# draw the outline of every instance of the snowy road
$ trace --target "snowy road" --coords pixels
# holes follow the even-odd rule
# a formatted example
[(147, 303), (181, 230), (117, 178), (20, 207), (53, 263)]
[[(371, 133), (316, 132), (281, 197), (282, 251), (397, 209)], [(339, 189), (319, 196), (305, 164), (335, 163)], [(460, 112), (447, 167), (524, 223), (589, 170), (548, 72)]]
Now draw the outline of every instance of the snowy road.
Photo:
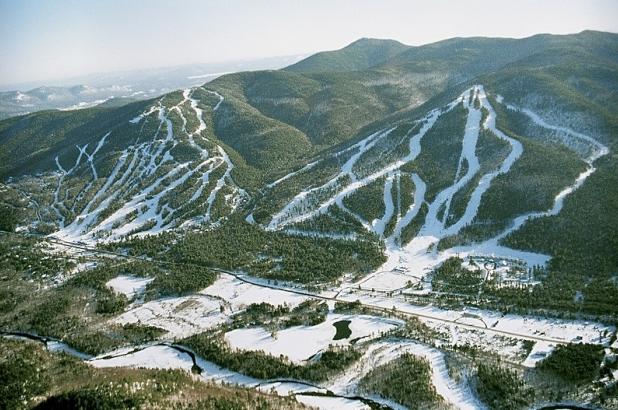
[[(421, 305), (415, 310), (415, 305), (407, 304), (403, 306), (387, 301), (383, 303), (369, 303), (363, 300), (360, 306), (379, 312), (390, 314), (395, 313), (399, 315), (413, 317), (440, 323), (454, 325), (466, 329), (506, 336), (524, 340), (547, 342), (557, 344), (568, 344), (575, 335), (571, 335), (567, 338), (549, 337), (531, 332), (520, 331), (489, 327), (482, 324), (468, 323), (463, 323), (457, 318), (447, 318), (439, 312), (448, 312), (438, 308), (423, 309)], [(194, 265), (201, 268), (209, 269), (234, 278), (242, 282), (261, 288), (279, 291), (321, 300), (335, 302), (349, 302), (358, 299), (353, 297), (338, 297), (310, 292), (302, 289), (270, 284), (264, 281), (218, 267), (207, 267), (199, 265)], [(69, 242), (55, 238), (44, 237), (45, 240), (53, 244), (75, 249), (88, 251), (93, 253), (141, 261), (146, 259), (114, 252), (105, 251), (84, 245)], [(162, 261), (154, 259), (148, 259), (150, 263), (159, 264), (166, 266), (173, 265), (173, 262)], [(556, 320), (555, 323), (569, 322)]]

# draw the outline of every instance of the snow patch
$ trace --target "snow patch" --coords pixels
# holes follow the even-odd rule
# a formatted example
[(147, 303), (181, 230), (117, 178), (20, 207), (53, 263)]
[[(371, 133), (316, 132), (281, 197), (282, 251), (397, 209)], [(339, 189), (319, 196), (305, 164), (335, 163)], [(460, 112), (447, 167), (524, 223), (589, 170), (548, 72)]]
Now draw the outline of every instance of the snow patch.
[(146, 278), (138, 277), (130, 275), (120, 275), (106, 282), (106, 286), (112, 288), (115, 292), (126, 295), (130, 299), (137, 295), (139, 295), (143, 293), (147, 285), (155, 279), (153, 278)]
[[(261, 350), (274, 356), (284, 355), (294, 362), (299, 363), (307, 360), (317, 353), (326, 349), (331, 345), (348, 345), (352, 339), (377, 337), (381, 334), (402, 325), (403, 321), (382, 318), (373, 316), (363, 315), (354, 316), (337, 314), (329, 314), (324, 322), (314, 326), (295, 326), (272, 333), (262, 328), (247, 328), (237, 329), (226, 333), (225, 339), (232, 347), (242, 350)], [(334, 323), (343, 320), (350, 320), (349, 327), (352, 333), (347, 339), (333, 340), (336, 334)]]

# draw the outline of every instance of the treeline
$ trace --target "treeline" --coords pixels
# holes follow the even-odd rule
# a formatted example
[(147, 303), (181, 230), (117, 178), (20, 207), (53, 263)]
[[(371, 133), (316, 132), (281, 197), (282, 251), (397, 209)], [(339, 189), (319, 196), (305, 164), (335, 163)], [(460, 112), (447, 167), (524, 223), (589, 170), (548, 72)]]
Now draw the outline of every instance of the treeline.
[(431, 368), (428, 361), (405, 352), (403, 355), (386, 364), (374, 368), (360, 380), (359, 387), (362, 391), (372, 394), (376, 394), (393, 401), (410, 409), (419, 409), (434, 408), (442, 402), (442, 398), (438, 395), (431, 380)]
[(550, 372), (571, 383), (586, 383), (592, 381), (598, 376), (601, 363), (604, 356), (603, 346), (588, 344), (569, 344), (557, 346), (555, 350), (544, 360), (537, 364), (537, 368)]
[(514, 371), (495, 365), (481, 363), (478, 367), (476, 389), (480, 398), (490, 409), (501, 410), (516, 410), (526, 408), (534, 401), (534, 390), (525, 386), (523, 379)]
[(475, 294), (481, 285), (482, 281), (482, 276), (480, 271), (472, 271), (462, 266), (463, 259), (456, 257), (450, 257), (432, 272), (431, 280), (432, 284), (432, 290), (440, 292), (448, 292), (468, 294)]
[(242, 270), (252, 275), (271, 279), (292, 281), (302, 283), (317, 283), (332, 282), (345, 273), (363, 274), (371, 271), (385, 262), (384, 245), (372, 236), (366, 236), (364, 240), (348, 240), (298, 236), (279, 231), (267, 231), (257, 226), (232, 218), (216, 229), (198, 232), (191, 232), (182, 237), (169, 233), (121, 241), (116, 243), (103, 245), (104, 249), (115, 251), (126, 251), (132, 255), (144, 255), (180, 264), (214, 267), (233, 270)]
[(95, 368), (63, 353), (49, 353), (41, 344), (0, 338), (0, 409), (98, 409), (102, 410), (144, 408), (151, 408), (243, 410), (256, 409), (295, 409), (300, 407), (293, 397), (281, 397), (251, 389), (210, 383), (195, 379), (183, 370), (132, 369), (128, 368)]
[(252, 275), (272, 279), (286, 280), (305, 283), (332, 282), (345, 273), (366, 273), (376, 268), (385, 261), (382, 244), (366, 241), (336, 240), (321, 238), (288, 235), (282, 232), (270, 232), (243, 222), (230, 222), (215, 230), (187, 234), (184, 238), (171, 248), (167, 256), (171, 261), (186, 262), (200, 265), (213, 266), (229, 269), (241, 269)]
[(329, 376), (346, 368), (361, 357), (361, 353), (351, 347), (341, 348), (332, 346), (321, 354), (319, 360), (303, 365), (295, 364), (288, 360), (285, 356), (275, 357), (260, 351), (240, 351), (231, 349), (217, 336), (213, 336), (208, 333), (202, 333), (179, 341), (193, 350), (197, 355), (222, 367), (256, 378), (264, 380), (283, 378), (317, 382), (326, 380)]
[(279, 306), (274, 306), (266, 302), (250, 304), (245, 310), (233, 316), (232, 328), (243, 328), (253, 326), (263, 326), (268, 325), (275, 328), (282, 329), (294, 326), (314, 326), (324, 322), (328, 313), (328, 306), (325, 302), (321, 302), (317, 300), (306, 300), (291, 310), (287, 305)]

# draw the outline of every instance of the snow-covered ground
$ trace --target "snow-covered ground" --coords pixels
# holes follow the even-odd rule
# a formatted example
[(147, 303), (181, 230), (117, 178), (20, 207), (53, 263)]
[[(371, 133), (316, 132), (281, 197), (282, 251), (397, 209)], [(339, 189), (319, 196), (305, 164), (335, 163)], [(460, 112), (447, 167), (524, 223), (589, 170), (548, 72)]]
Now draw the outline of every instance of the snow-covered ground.
[[(129, 348), (122, 348), (107, 354), (86, 361), (93, 366), (101, 368), (110, 367), (124, 367), (162, 369), (180, 369), (189, 372), (193, 369), (193, 360), (189, 354), (167, 345), (155, 345), (137, 349), (136, 352)], [(197, 377), (205, 381), (211, 381), (255, 388), (267, 392), (273, 392), (282, 396), (286, 396), (297, 393), (305, 393), (309, 392), (326, 393), (325, 389), (295, 382), (267, 382), (224, 369), (212, 363), (196, 357), (196, 364), (201, 368), (201, 373)], [(297, 395), (299, 401), (323, 410), (340, 409), (368, 409), (361, 401), (343, 398)]]
[(134, 306), (111, 321), (119, 324), (136, 323), (158, 327), (167, 330), (167, 338), (181, 338), (206, 331), (217, 325), (225, 322), (228, 318), (226, 314), (221, 312), (222, 301), (210, 296), (200, 295), (191, 295), (193, 296), (167, 298), (151, 301), (144, 304)]
[[(296, 326), (278, 331), (274, 333), (263, 328), (246, 328), (236, 329), (226, 334), (225, 339), (232, 347), (243, 350), (261, 350), (274, 356), (284, 355), (294, 362), (300, 363), (309, 359), (317, 353), (326, 349), (331, 345), (348, 345), (352, 340), (361, 338), (365, 339), (376, 337), (403, 324), (401, 321), (366, 315), (351, 315), (329, 314), (324, 322), (314, 326)], [(333, 340), (336, 334), (334, 323), (343, 320), (350, 320), (349, 328), (352, 334), (345, 339)]]
[(298, 305), (309, 298), (308, 297), (276, 289), (265, 288), (244, 282), (236, 278), (229, 275), (221, 275), (221, 277), (212, 285), (204, 289), (200, 293), (220, 298), (231, 308), (232, 312), (236, 312), (243, 309), (250, 304), (265, 302), (275, 306), (279, 306), (286, 305), (292, 308)]
[(106, 282), (106, 286), (109, 287), (118, 293), (123, 294), (130, 299), (137, 295), (141, 295), (144, 291), (147, 285), (155, 279), (153, 278), (147, 278), (139, 277), (128, 275), (120, 275)]
[(193, 365), (191, 357), (187, 354), (167, 346), (156, 345), (130, 353), (125, 349), (107, 354), (102, 357), (94, 358), (87, 362), (95, 367), (128, 367), (158, 369), (180, 369), (190, 371)]
[(308, 395), (296, 395), (296, 400), (299, 402), (312, 407), (316, 407), (322, 410), (369, 410), (370, 407), (358, 400), (353, 400), (345, 398)]
[(330, 389), (338, 395), (349, 395), (355, 392), (361, 379), (372, 370), (397, 358), (403, 354), (408, 353), (425, 359), (429, 362), (431, 369), (431, 380), (438, 394), (447, 402), (461, 409), (481, 409), (485, 407), (475, 398), (468, 386), (462, 383), (457, 383), (449, 377), (443, 353), (437, 349), (418, 343), (407, 340), (388, 340), (372, 344), (356, 364), (333, 380), (330, 384)]
[(554, 349), (555, 345), (551, 343), (539, 341), (535, 343), (531, 351), (522, 364), (527, 367), (535, 367), (538, 362), (546, 358)]
[[(474, 85), (446, 106), (428, 112), (402, 141), (409, 153), (361, 176), (355, 172), (371, 149), (387, 139), (396, 126), (388, 126), (331, 156), (344, 157), (336, 176), (322, 185), (305, 188), (274, 214), (266, 229), (286, 231), (291, 234), (351, 239), (337, 233), (302, 231), (290, 227), (295, 223), (308, 220), (336, 206), (361, 222), (364, 228), (384, 239), (388, 260), (375, 272), (357, 281), (345, 278), (343, 285), (324, 290), (320, 296), (361, 302), (365, 305), (412, 314), (438, 333), (436, 347), (470, 345), (531, 368), (550, 353), (557, 344), (575, 342), (607, 345), (615, 328), (600, 323), (516, 315), (478, 309), (450, 310), (428, 305), (414, 305), (406, 301), (406, 293), (430, 293), (429, 272), (449, 257), (490, 256), (523, 261), (527, 266), (544, 265), (550, 260), (548, 255), (511, 249), (500, 244), (500, 240), (533, 218), (559, 214), (566, 198), (595, 172), (594, 161), (610, 151), (591, 137), (549, 122), (528, 109), (506, 106), (524, 113), (536, 126), (560, 135), (562, 139), (589, 145), (588, 168), (554, 198), (551, 209), (518, 215), (503, 232), (480, 243), (438, 251), (435, 244), (475, 221), (482, 197), (497, 176), (507, 173), (524, 152), (521, 143), (496, 128), (496, 114), (482, 85)], [(233, 162), (221, 146), (207, 149), (198, 143), (207, 124), (194, 89), (184, 90), (182, 103), (170, 108), (157, 103), (129, 122), (137, 127), (147, 119), (159, 122), (153, 139), (122, 150), (109, 176), (100, 179), (96, 165), (97, 155), (111, 134), (101, 136), (95, 147), (79, 146), (75, 164), (63, 164), (56, 156), (57, 182), (52, 205), (62, 229), (54, 235), (66, 240), (92, 243), (161, 232), (175, 227), (214, 222), (211, 213), (219, 191), (231, 188), (230, 202), (234, 209), (248, 194), (232, 181)], [(255, 302), (293, 308), (312, 296), (287, 283), (272, 285), (264, 279), (242, 277), (253, 284), (223, 273), (215, 283), (194, 295), (134, 303), (111, 323), (137, 323), (164, 328), (169, 340), (208, 331)], [(429, 360), (433, 385), (445, 401), (458, 408), (483, 408), (466, 385), (450, 379), (441, 350), (408, 340), (381, 340), (362, 345), (366, 350), (359, 362), (319, 388), (295, 382), (255, 380), (196, 358), (204, 379), (250, 386), (283, 394), (331, 390), (342, 397), (356, 395), (359, 380), (372, 369), (407, 352)], [(326, 321), (314, 326), (297, 326), (273, 332), (263, 328), (240, 328), (227, 333), (224, 340), (238, 350), (260, 350), (278, 357), (283, 355), (300, 364), (332, 345), (346, 345), (356, 338), (365, 342), (404, 323), (398, 320), (366, 315), (345, 315), (332, 313), (333, 298)], [(399, 186), (403, 165), (415, 160), (421, 152), (421, 141), (439, 118), (460, 103), (467, 112), (456, 176), (430, 200), (425, 195), (431, 187), (415, 173), (409, 173), (414, 186), (408, 209), (400, 209), (401, 198), (393, 201), (393, 190)], [(192, 369), (191, 355), (168, 346), (156, 345), (133, 351), (127, 347), (88, 361), (96, 367), (121, 366)], [(368, 222), (342, 204), (345, 197), (382, 178), (384, 214)], [(76, 219), (65, 226), (65, 180), (82, 168), (91, 178), (79, 195), (84, 195), (96, 186), (97, 190)], [(477, 152), (480, 130), (488, 130), (511, 147), (507, 156), (493, 169), (482, 174)], [(189, 201), (203, 200), (203, 214), (185, 221), (165, 200), (165, 196), (189, 181), (196, 185)], [(107, 286), (131, 299), (140, 295), (152, 279), (121, 275), (107, 282)], [(158, 175), (161, 165), (175, 160), (169, 150), (181, 137), (200, 153), (200, 161), (179, 163)], [(367, 408), (360, 401), (337, 397), (298, 395), (300, 402), (324, 408)], [(453, 197), (475, 179), (479, 182), (473, 187), (464, 211), (456, 221), (447, 222)], [(418, 215), (424, 205), (427, 211), (418, 235), (407, 244), (401, 245), (402, 232)], [(270, 188), (319, 166), (321, 158), (266, 185)], [(349, 319), (351, 336), (335, 341), (335, 322)], [(98, 218), (113, 202), (122, 199), (120, 208), (102, 220)], [(182, 134), (176, 135), (170, 117), (173, 113), (182, 119)], [(143, 178), (149, 183), (133, 196), (127, 194)], [(390, 218), (395, 218), (392, 234), (384, 238)], [(204, 89), (220, 99), (211, 110), (216, 111), (224, 100), (223, 96)], [(194, 130), (187, 130), (188, 117), (198, 120)], [(66, 350), (66, 345), (52, 343), (50, 350)], [(535, 342), (528, 355), (523, 340)], [(371, 398), (394, 408), (398, 405), (379, 398)], [(216, 180), (210, 180), (215, 169), (221, 170)], [(255, 224), (252, 212), (245, 220)], [(483, 121), (482, 108), (488, 113)]]
[[(344, 289), (339, 295), (339, 298), (351, 301), (359, 300), (365, 304), (389, 309), (395, 307), (400, 311), (417, 315), (430, 326), (440, 330), (447, 330), (447, 334), (452, 333), (452, 326), (466, 328), (467, 323), (475, 326), (470, 329), (479, 332), (498, 333), (518, 339), (527, 339), (544, 338), (560, 343), (580, 341), (584, 343), (605, 344), (609, 342), (611, 333), (615, 331), (615, 327), (596, 322), (545, 318), (507, 314), (482, 309), (452, 310), (438, 308), (430, 305), (414, 305), (405, 301), (403, 296), (396, 295), (390, 296), (370, 292), (358, 291), (353, 288)], [(478, 329), (478, 327), (486, 328), (486, 330)]]
[(402, 289), (411, 284), (415, 284), (419, 282), (419, 279), (409, 274), (396, 270), (384, 272), (380, 271), (370, 275), (358, 281), (351, 285), (357, 287), (359, 286), (363, 289), (367, 289), (369, 290), (374, 289), (377, 291), (392, 291)]

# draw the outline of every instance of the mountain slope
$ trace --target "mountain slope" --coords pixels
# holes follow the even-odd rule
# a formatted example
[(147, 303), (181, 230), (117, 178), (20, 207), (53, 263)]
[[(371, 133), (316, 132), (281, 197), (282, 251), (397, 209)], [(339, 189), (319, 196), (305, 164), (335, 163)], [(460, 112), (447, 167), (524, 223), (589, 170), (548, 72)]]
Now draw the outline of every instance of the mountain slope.
[[(363, 39), (339, 51), (315, 56), (324, 72), (288, 70), (239, 73), (223, 76), (203, 87), (168, 94), (159, 99), (113, 108), (92, 109), (68, 113), (45, 112), (4, 121), (0, 125), (4, 177), (42, 172), (44, 187), (34, 200), (43, 208), (38, 222), (61, 228), (65, 238), (88, 240), (93, 238), (118, 239), (185, 227), (217, 224), (236, 214), (270, 229), (333, 236), (339, 234), (382, 237), (386, 243), (404, 249), (416, 236), (431, 233), (439, 250), (487, 242), (520, 218), (535, 214), (540, 222), (558, 194), (615, 146), (615, 84), (617, 36), (609, 33), (585, 32), (568, 36), (540, 35), (525, 39), (454, 39), (414, 48)], [(371, 69), (350, 71), (345, 64), (354, 49), (371, 61)], [(27, 176), (18, 180), (22, 191), (30, 192), (35, 181)], [(478, 123), (483, 123), (476, 141), (464, 130)], [(496, 115), (495, 130), (485, 123), (492, 110)], [(517, 238), (512, 229), (501, 237)], [(510, 202), (518, 206), (499, 206)]]
[(0, 143), (3, 148), (0, 152), (0, 174), (4, 177), (49, 171), (55, 168), (54, 158), (59, 155), (65, 158), (67, 162), (73, 162), (76, 157), (74, 146), (79, 145), (92, 144), (111, 129), (117, 129), (120, 134), (126, 132), (128, 121), (138, 115), (150, 101), (130, 104), (116, 108), (95, 108), (65, 112), (53, 111), (45, 111), (26, 115), (5, 120), (0, 125)]

